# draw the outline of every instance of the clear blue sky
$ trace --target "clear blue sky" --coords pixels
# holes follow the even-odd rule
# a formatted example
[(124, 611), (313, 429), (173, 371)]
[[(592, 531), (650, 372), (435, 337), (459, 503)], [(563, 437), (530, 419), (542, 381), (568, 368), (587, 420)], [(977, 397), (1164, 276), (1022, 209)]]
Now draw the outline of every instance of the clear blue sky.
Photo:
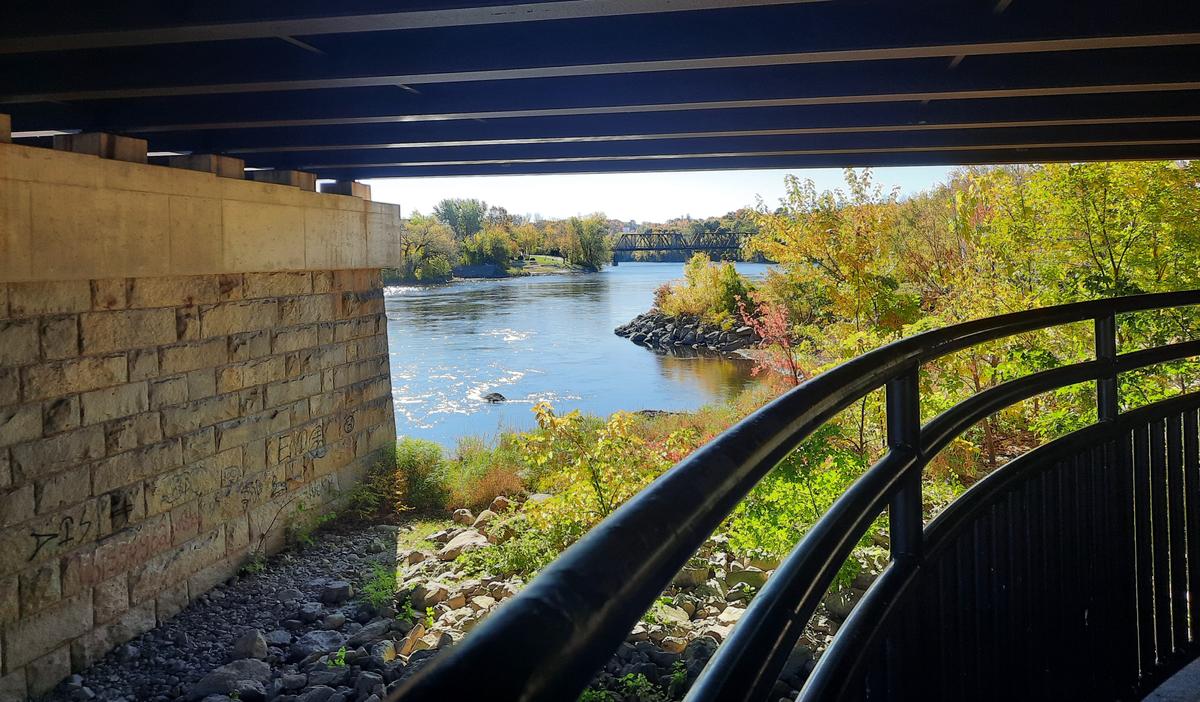
[[(614, 219), (658, 222), (685, 215), (699, 218), (722, 215), (740, 207), (753, 205), (759, 195), (772, 206), (783, 196), (783, 176), (789, 172), (814, 181), (821, 190), (836, 187), (843, 183), (841, 169), (810, 169), (792, 171), (776, 170), (606, 174), (420, 178), (371, 180), (372, 195), (375, 200), (400, 204), (405, 218), (415, 210), (427, 214), (443, 198), (477, 198), (505, 208), (511, 213), (557, 218), (601, 212)], [(874, 169), (876, 179), (885, 186), (899, 186), (904, 194), (919, 192), (945, 179), (951, 167), (899, 167)]]

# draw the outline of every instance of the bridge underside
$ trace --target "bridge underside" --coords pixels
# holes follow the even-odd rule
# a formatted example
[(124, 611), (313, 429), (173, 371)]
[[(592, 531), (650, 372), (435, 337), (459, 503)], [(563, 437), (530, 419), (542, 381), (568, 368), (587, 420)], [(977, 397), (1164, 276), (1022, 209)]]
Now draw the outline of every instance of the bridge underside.
[(1070, 7), (1049, 3), (858, 0), (788, 2), (784, 0), (569, 0), (505, 4), (496, 0), (397, 2), (365, 0), (334, 4), (305, 0), (274, 6), (227, 1), (166, 3), (139, 0), (100, 12), (90, 3), (21, 4), (7, 9), (0, 33), (0, 113), (11, 113), (18, 142), (47, 143), (46, 130), (105, 131), (149, 139), (151, 152), (220, 153), (243, 159), (248, 167), (305, 170), (330, 179), (412, 176), (990, 163), (1062, 160), (1193, 157), (1200, 153), (1200, 9), (1193, 3), (1124, 3), (1111, 0)]

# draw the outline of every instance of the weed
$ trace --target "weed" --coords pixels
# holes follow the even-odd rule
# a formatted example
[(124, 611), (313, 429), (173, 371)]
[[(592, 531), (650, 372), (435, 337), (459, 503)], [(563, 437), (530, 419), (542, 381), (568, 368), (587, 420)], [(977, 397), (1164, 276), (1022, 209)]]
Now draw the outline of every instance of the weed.
[(668, 702), (663, 693), (642, 673), (635, 674), (631, 673), (620, 678), (619, 682), (622, 694), (628, 699), (636, 700), (638, 702)]
[(405, 601), (396, 616), (397, 621), (402, 620), (415, 623), (419, 617), (410, 599)]
[(434, 625), (435, 620), (433, 607), (427, 607), (425, 611), (426, 613), (426, 629), (432, 629)]
[(346, 667), (346, 656), (347, 650), (345, 646), (342, 646), (327, 663), (327, 667), (332, 668), (342, 668)]
[(394, 567), (387, 567), (381, 564), (373, 564), (371, 576), (364, 581), (362, 588), (363, 597), (376, 608), (382, 608), (394, 602), (397, 585), (397, 575)]
[(613, 702), (614, 698), (613, 694), (606, 690), (601, 690), (590, 688), (586, 688), (576, 702)]
[(257, 575), (263, 573), (266, 568), (266, 555), (261, 549), (255, 549), (250, 554), (246, 562), (241, 567), (239, 572), (243, 575)]

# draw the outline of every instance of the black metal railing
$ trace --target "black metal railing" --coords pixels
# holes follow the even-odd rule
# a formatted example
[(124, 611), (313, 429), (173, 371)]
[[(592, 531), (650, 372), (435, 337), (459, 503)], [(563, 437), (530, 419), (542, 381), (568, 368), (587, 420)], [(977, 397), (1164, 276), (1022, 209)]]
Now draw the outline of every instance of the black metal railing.
[[(816, 607), (855, 545), (885, 509), (889, 514), (891, 561), (848, 618), (802, 689), (800, 700), (882, 699), (1041, 699), (1053, 691), (1074, 698), (1127, 699), (1196, 655), (1200, 624), (1200, 531), (1200, 459), (1197, 455), (1197, 392), (1123, 414), (1118, 412), (1117, 375), (1132, 369), (1200, 354), (1200, 340), (1117, 355), (1117, 314), (1200, 304), (1200, 290), (1108, 299), (1039, 309), (968, 322), (902, 339), (822, 373), (763, 407), (675, 466), (580, 540), (463, 641), (439, 656), (398, 690), (395, 700), (491, 699), (573, 701), (685, 563), (756, 483), (804, 438), (844, 408), (880, 387), (885, 387), (889, 451), (844, 493), (773, 574), (688, 693), (687, 701), (765, 700)], [(1013, 460), (975, 485), (926, 527), (922, 522), (920, 475), (926, 463), (959, 434), (996, 411), (1049, 390), (1086, 381), (1097, 381), (1098, 422)], [(958, 350), (1014, 334), (1088, 320), (1095, 323), (1096, 359), (1033, 374), (983, 391), (920, 426), (919, 373), (922, 364)]]

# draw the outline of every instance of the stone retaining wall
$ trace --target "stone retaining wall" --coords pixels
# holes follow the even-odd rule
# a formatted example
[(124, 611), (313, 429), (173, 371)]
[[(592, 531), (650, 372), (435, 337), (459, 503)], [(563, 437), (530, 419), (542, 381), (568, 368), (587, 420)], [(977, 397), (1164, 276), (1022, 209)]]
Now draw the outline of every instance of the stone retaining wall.
[(40, 695), (114, 646), (156, 625), (238, 569), (252, 549), (277, 547), (294, 517), (313, 517), (354, 483), (395, 439), (380, 268), (387, 264), (398, 227), (398, 209), (345, 196), (327, 195), (176, 169), (0, 144), (0, 702)]

